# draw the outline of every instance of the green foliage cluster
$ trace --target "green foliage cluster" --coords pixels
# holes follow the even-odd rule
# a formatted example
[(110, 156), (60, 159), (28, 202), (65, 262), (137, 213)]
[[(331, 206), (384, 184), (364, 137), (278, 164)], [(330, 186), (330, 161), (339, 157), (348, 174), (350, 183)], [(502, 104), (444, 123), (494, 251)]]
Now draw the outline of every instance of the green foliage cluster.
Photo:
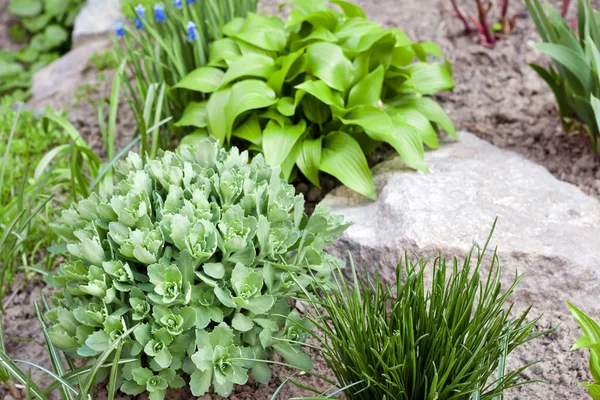
[(148, 391), (151, 399), (163, 399), (167, 387), (184, 387), (183, 376), (189, 375), (192, 394), (203, 395), (212, 385), (218, 394), (227, 396), (235, 384), (245, 384), (249, 368), (257, 381), (268, 382), (271, 371), (265, 362), (274, 350), (293, 366), (310, 370), (313, 362), (299, 349), (307, 325), (288, 305), (287, 300), (301, 293), (314, 281), (327, 286), (335, 262), (322, 250), (347, 226), (319, 206), (311, 217), (304, 215), (304, 199), (279, 177), (281, 171), (268, 167), (260, 155), (249, 162), (247, 152), (227, 151), (210, 139), (191, 146), (181, 146), (177, 153), (161, 152), (156, 159), (143, 159), (132, 151), (125, 162), (116, 165), (117, 181), (114, 192), (103, 195), (94, 194), (65, 211), (53, 229), (65, 239), (68, 258), (48, 280), (60, 290), (53, 299), (54, 309), (46, 314), (53, 324), (48, 334), (55, 345), (71, 356), (96, 357), (107, 352), (115, 340), (131, 329), (133, 335), (124, 337), (121, 357), (135, 360), (119, 368), (118, 375), (121, 391), (132, 395)]
[(512, 305), (506, 304), (519, 279), (504, 293), (500, 284), (501, 268), (495, 252), (491, 262), (487, 278), (482, 275), (485, 251), (478, 254), (473, 268), (472, 252), (461, 266), (456, 258), (447, 266), (445, 257), (439, 256), (431, 267), (426, 260), (419, 259), (416, 263), (411, 262), (407, 254), (396, 269), (396, 282), (392, 286), (382, 283), (376, 271), (374, 281), (368, 277), (363, 281), (354, 274), (354, 282), (349, 284), (340, 272), (337, 289), (324, 293), (312, 303), (317, 313), (311, 319), (321, 333), (312, 333), (321, 344), (323, 357), (344, 390), (345, 398), (352, 400), (391, 399), (411, 400), (434, 399), (500, 399), (505, 390), (528, 382), (521, 375), (533, 362), (510, 371), (505, 364), (506, 357), (519, 346), (546, 332), (532, 332), (538, 318), (528, 322), (529, 309), (518, 316), (512, 317)]
[[(115, 46), (115, 53), (118, 64), (125, 63), (126, 67), (123, 73), (127, 97), (135, 117), (138, 131), (142, 136), (142, 152), (146, 151), (146, 135), (159, 121), (165, 121), (164, 134), (155, 137), (162, 140), (161, 147), (167, 149), (172, 148), (174, 136), (181, 139), (181, 129), (175, 126), (174, 122), (180, 118), (186, 105), (195, 99), (194, 95), (171, 91), (172, 87), (190, 72), (205, 65), (208, 59), (209, 43), (222, 37), (221, 30), (224, 24), (237, 17), (245, 17), (249, 11), (256, 11), (258, 0), (206, 0), (190, 2), (185, 0), (179, 1), (181, 9), (171, 1), (166, 2), (127, 0), (123, 2), (123, 8), (132, 21), (125, 23), (122, 30), (123, 36), (118, 37)], [(164, 21), (157, 17), (155, 6), (163, 6)], [(165, 95), (160, 95), (160, 85), (166, 85)], [(133, 76), (136, 80), (131, 84), (128, 76)], [(158, 120), (151, 118), (149, 114), (158, 115)]]
[(81, 0), (10, 0), (8, 7), (8, 12), (19, 17), (19, 23), (10, 27), (11, 38), (19, 42), (26, 41), (26, 45), (19, 51), (0, 50), (0, 95), (18, 89), (28, 89), (31, 85), (31, 75), (56, 59), (70, 47), (70, 33), (76, 17), (85, 1)]
[(591, 374), (594, 380), (592, 383), (583, 383), (583, 386), (587, 388), (590, 395), (593, 400), (600, 400), (600, 325), (579, 309), (569, 302), (568, 306), (571, 312), (583, 331), (584, 335), (574, 345), (572, 350), (587, 348), (590, 352), (590, 360), (589, 365)]
[(365, 155), (382, 142), (392, 145), (410, 167), (425, 171), (424, 144), (432, 148), (439, 147), (437, 133), (441, 127), (451, 134), (455, 134), (452, 123), (441, 107), (427, 95), (453, 88), (449, 63), (427, 62), (427, 56), (444, 57), (435, 43), (414, 43), (399, 29), (382, 29), (380, 25), (367, 19), (362, 9), (344, 0), (332, 0), (343, 12), (329, 8), (324, 0), (296, 0), (289, 3), (295, 6), (286, 22), (278, 17), (266, 17), (250, 13), (246, 19), (236, 18), (223, 28), (224, 38), (211, 44), (208, 66), (196, 69), (177, 84), (181, 94), (190, 90), (211, 95), (208, 100), (189, 103), (177, 126), (194, 126), (196, 136), (212, 135), (228, 146), (234, 137), (250, 144), (250, 149), (262, 152), (270, 165), (281, 166), (284, 179), (294, 175), (295, 165), (314, 185), (319, 186), (319, 170), (332, 175), (350, 188), (370, 198), (375, 198), (375, 191)]
[(559, 13), (550, 6), (545, 10), (538, 0), (527, 0), (527, 7), (532, 18), (542, 39), (543, 43), (533, 45), (534, 48), (546, 54), (552, 58), (554, 64), (547, 69), (535, 64), (530, 65), (546, 82), (554, 93), (560, 113), (567, 126), (573, 122), (581, 124), (590, 137), (591, 144), (596, 152), (600, 152), (600, 13), (592, 8), (591, 3), (585, 0), (578, 0), (577, 21), (577, 33), (573, 31)]

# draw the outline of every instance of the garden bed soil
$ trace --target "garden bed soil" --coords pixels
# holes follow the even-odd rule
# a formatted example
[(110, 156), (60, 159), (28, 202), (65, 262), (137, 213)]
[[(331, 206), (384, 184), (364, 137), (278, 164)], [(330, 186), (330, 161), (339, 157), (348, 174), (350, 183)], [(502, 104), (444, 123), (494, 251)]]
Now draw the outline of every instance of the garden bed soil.
[[(512, 150), (544, 166), (559, 179), (572, 183), (588, 194), (600, 199), (600, 160), (592, 151), (585, 133), (564, 134), (552, 94), (546, 84), (526, 65), (531, 62), (548, 62), (545, 58), (530, 48), (529, 43), (539, 40), (533, 24), (526, 16), (523, 0), (512, 0), (511, 12), (525, 16), (518, 19), (516, 28), (509, 37), (499, 41), (494, 50), (478, 45), (476, 36), (464, 36), (461, 23), (442, 9), (449, 8), (449, 1), (441, 0), (400, 1), (396, 0), (359, 0), (358, 4), (364, 8), (368, 16), (388, 27), (395, 26), (402, 28), (414, 40), (433, 41), (439, 45), (453, 65), (456, 87), (454, 91), (438, 95), (437, 98), (449, 113), (457, 128), (467, 130), (500, 147)], [(542, 357), (547, 361), (532, 368), (523, 375), (528, 378), (546, 380), (553, 385), (539, 384), (507, 393), (506, 399), (556, 399), (581, 398), (585, 395), (578, 383), (588, 379), (586, 352), (569, 352), (570, 345), (578, 336), (580, 332), (571, 330), (560, 335), (555, 333), (528, 344), (520, 359), (512, 361), (525, 363)], [(17, 336), (43, 341), (33, 309), (33, 301), (39, 297), (36, 290), (18, 289), (3, 317), (9, 354), (15, 358), (32, 360), (50, 366), (42, 348), (33, 342), (18, 341)], [(268, 387), (251, 383), (240, 388), (229, 398), (267, 400), (276, 388), (292, 371), (275, 367), (273, 382)], [(94, 107), (80, 107), (71, 118), (75, 126), (83, 131), (86, 137), (100, 143)], [(298, 190), (307, 194), (309, 203), (316, 204), (335, 183), (326, 182), (322, 191), (312, 190), (302, 181), (298, 181)], [(132, 132), (132, 117), (124, 110), (119, 113), (119, 132)], [(0, 0), (0, 46), (7, 49), (4, 20), (6, 0)], [(287, 384), (277, 399), (284, 399), (305, 394)], [(557, 363), (568, 363), (571, 367), (571, 374), (557, 374), (553, 366)], [(266, 12), (274, 12), (279, 4), (276, 0), (261, 1)], [(187, 399), (191, 397), (187, 391), (168, 394), (170, 399)], [(555, 325), (543, 318), (538, 325), (538, 329), (547, 329)], [(512, 298), (522, 306), (527, 305), (527, 295)], [(373, 162), (390, 152), (385, 149), (371, 157)], [(316, 366), (318, 374), (326, 372), (325, 366), (317, 361)], [(575, 0), (568, 14), (572, 20), (575, 14)], [(9, 398), (4, 389), (0, 387), (0, 399)], [(100, 96), (108, 96), (110, 85), (106, 84), (102, 90), (107, 90)], [(600, 8), (600, 0), (593, 0), (595, 8)], [(571, 318), (565, 307), (564, 320)], [(101, 148), (101, 144), (93, 144), (92, 148)], [(100, 390), (96, 398), (104, 398)], [(199, 398), (209, 400), (210, 395)], [(462, 4), (475, 2), (463, 0)], [(553, 278), (550, 270), (547, 278)], [(537, 307), (543, 311), (544, 304)], [(129, 142), (124, 138), (123, 145)]]

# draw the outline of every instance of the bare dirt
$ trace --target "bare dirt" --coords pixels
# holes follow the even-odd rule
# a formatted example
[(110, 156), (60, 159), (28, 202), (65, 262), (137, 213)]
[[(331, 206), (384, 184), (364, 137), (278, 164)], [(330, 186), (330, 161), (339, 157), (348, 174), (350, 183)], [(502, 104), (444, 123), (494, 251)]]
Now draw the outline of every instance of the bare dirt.
[[(413, 40), (433, 41), (439, 45), (453, 65), (456, 90), (436, 96), (454, 121), (457, 128), (467, 130), (500, 147), (514, 151), (544, 166), (559, 179), (572, 183), (588, 194), (600, 198), (600, 158), (592, 152), (585, 134), (580, 132), (567, 134), (563, 131), (551, 91), (527, 64), (531, 62), (546, 63), (546, 58), (532, 50), (528, 44), (540, 40), (526, 14), (523, 0), (512, 0), (511, 14), (519, 14), (516, 27), (510, 36), (499, 41), (495, 48), (489, 49), (479, 45), (476, 37), (464, 35), (461, 23), (443, 9), (450, 9), (450, 0), (361, 0), (356, 2), (364, 8), (368, 16), (388, 27), (395, 26), (403, 28)], [(586, 351), (570, 352), (570, 347), (581, 333), (568, 324), (569, 328), (559, 328), (557, 332), (526, 345), (520, 360), (511, 360), (514, 365), (543, 358), (543, 363), (536, 365), (522, 375), (526, 378), (547, 380), (551, 385), (537, 384), (514, 390), (507, 394), (506, 399), (573, 399), (586, 397), (579, 383), (589, 379)], [(3, 316), (9, 354), (13, 357), (31, 360), (50, 367), (43, 348), (35, 343), (43, 340), (32, 305), (40, 296), (31, 284), (23, 289), (15, 287), (15, 293)], [(84, 101), (70, 107), (72, 123), (90, 140), (92, 149), (103, 151), (94, 108)], [(230, 399), (267, 400), (292, 371), (284, 368), (274, 368), (274, 378), (269, 386), (250, 383), (237, 389)], [(536, 307), (547, 312), (538, 325), (538, 329), (547, 329), (571, 318), (566, 310), (556, 310), (556, 306), (549, 303)], [(131, 116), (124, 107), (119, 113), (120, 144), (127, 144), (134, 128)], [(308, 202), (314, 204), (337, 183), (332, 180), (325, 182), (323, 191), (312, 189), (299, 180), (297, 190), (306, 194)], [(15, 48), (6, 35), (6, 0), (0, 0), (0, 49)], [(276, 398), (283, 399), (309, 394), (300, 391), (288, 383)], [(100, 100), (110, 92), (110, 74), (92, 96)], [(264, 0), (260, 2), (265, 12), (274, 12), (283, 0)], [(188, 391), (168, 394), (169, 399), (192, 399)], [(524, 295), (512, 298), (522, 308), (529, 304), (525, 290)], [(463, 8), (473, 10), (473, 0), (458, 0)], [(560, 373), (555, 365), (569, 364), (570, 374)], [(316, 362), (317, 373), (327, 373), (326, 366)], [(100, 389), (94, 398), (104, 399), (107, 393)], [(60, 99), (53, 106), (68, 105), (67, 99)], [(575, 17), (575, 1), (569, 12), (570, 19)], [(11, 399), (0, 386), (0, 398)], [(548, 270), (548, 279), (556, 279), (554, 272)], [(593, 0), (595, 7), (600, 9), (600, 0)], [(209, 395), (199, 398), (205, 400), (218, 397)], [(91, 72), (86, 79), (93, 80), (95, 75)], [(311, 378), (309, 383), (316, 385), (318, 380)], [(381, 157), (375, 154), (372, 163)], [(541, 281), (534, 284), (546, 285)]]

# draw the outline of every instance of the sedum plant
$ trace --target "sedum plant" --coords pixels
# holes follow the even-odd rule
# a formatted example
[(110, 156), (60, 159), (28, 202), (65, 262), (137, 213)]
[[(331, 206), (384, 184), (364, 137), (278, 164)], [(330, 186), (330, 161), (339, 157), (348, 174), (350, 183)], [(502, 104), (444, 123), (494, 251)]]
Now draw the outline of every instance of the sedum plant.
[(591, 4), (585, 0), (578, 0), (577, 21), (577, 33), (572, 30), (567, 22), (549, 5), (545, 11), (538, 0), (527, 0), (527, 6), (542, 39), (543, 43), (533, 45), (534, 48), (546, 54), (552, 58), (553, 64), (547, 69), (535, 64), (530, 65), (550, 87), (554, 94), (558, 105), (559, 111), (565, 125), (570, 125), (574, 122), (581, 125), (589, 136), (593, 147), (596, 152), (600, 151), (600, 82), (600, 35), (600, 14), (592, 8)]
[(345, 229), (339, 217), (330, 216), (326, 209), (319, 206), (311, 217), (304, 215), (304, 198), (294, 195), (294, 188), (280, 179), (280, 170), (270, 168), (259, 155), (249, 162), (247, 152), (240, 153), (235, 147), (228, 152), (212, 140), (205, 140), (193, 146), (181, 146), (177, 153), (161, 151), (156, 159), (142, 159), (135, 152), (115, 168), (118, 180), (113, 194), (104, 196), (93, 195), (64, 212), (54, 229), (65, 239), (68, 258), (49, 279), (60, 290), (53, 299), (54, 309), (46, 314), (53, 323), (49, 335), (55, 345), (71, 356), (93, 358), (105, 351), (124, 331), (134, 331), (124, 341), (121, 357), (136, 359), (119, 370), (120, 390), (131, 395), (147, 391), (152, 399), (163, 399), (167, 387), (176, 388), (186, 385), (183, 376), (189, 376), (189, 384), (195, 396), (204, 395), (212, 385), (219, 395), (228, 396), (234, 384), (246, 383), (249, 369), (256, 380), (263, 382), (270, 380), (270, 370), (265, 362), (275, 350), (291, 365), (305, 370), (313, 367), (310, 358), (300, 351), (295, 326), (285, 321), (298, 319), (298, 315), (289, 308), (288, 301), (314, 282), (326, 285), (333, 265), (323, 248)]
[(594, 382), (590, 383), (583, 383), (583, 386), (587, 388), (590, 395), (593, 400), (600, 400), (600, 329), (600, 325), (579, 309), (569, 302), (568, 306), (571, 312), (583, 331), (584, 335), (574, 345), (572, 350), (586, 348), (590, 350), (590, 360), (589, 365), (591, 374), (593, 378)]
[(315, 311), (311, 319), (320, 332), (312, 335), (321, 343), (324, 360), (334, 373), (346, 399), (353, 400), (389, 399), (406, 400), (439, 399), (501, 399), (504, 390), (527, 383), (520, 374), (533, 363), (508, 371), (505, 358), (519, 346), (542, 334), (532, 332), (538, 318), (528, 321), (529, 310), (512, 317), (512, 305), (506, 304), (519, 278), (503, 293), (500, 282), (501, 272), (497, 256), (493, 256), (487, 277), (482, 272), (485, 250), (473, 260), (470, 253), (461, 266), (456, 258), (448, 266), (444, 257), (440, 255), (431, 266), (428, 261), (421, 259), (414, 263), (407, 256), (396, 266), (396, 283), (390, 286), (381, 281), (376, 272), (374, 281), (367, 276), (364, 282), (354, 273), (353, 282), (347, 284), (340, 272), (338, 279), (338, 287), (312, 300)]
[(365, 155), (383, 141), (392, 145), (410, 167), (426, 172), (423, 143), (432, 148), (439, 147), (437, 136), (440, 127), (455, 136), (453, 124), (440, 106), (428, 96), (453, 87), (449, 63), (427, 62), (427, 55), (442, 57), (441, 50), (432, 43), (414, 43), (399, 29), (382, 29), (380, 25), (367, 19), (359, 7), (342, 0), (332, 1), (342, 12), (329, 8), (324, 0), (296, 0), (289, 3), (295, 6), (286, 22), (278, 17), (267, 17), (250, 13), (246, 19), (236, 18), (223, 27), (224, 38), (211, 43), (208, 65), (192, 71), (176, 85), (184, 93), (191, 91), (210, 95), (207, 100), (190, 102), (176, 125), (194, 128), (194, 138), (211, 134), (226, 145), (235, 141), (243, 141), (252, 149), (263, 153), (268, 164), (281, 167), (284, 179), (292, 177), (296, 166), (315, 186), (320, 186), (319, 171), (333, 175), (350, 188), (370, 198), (375, 198), (375, 191)]

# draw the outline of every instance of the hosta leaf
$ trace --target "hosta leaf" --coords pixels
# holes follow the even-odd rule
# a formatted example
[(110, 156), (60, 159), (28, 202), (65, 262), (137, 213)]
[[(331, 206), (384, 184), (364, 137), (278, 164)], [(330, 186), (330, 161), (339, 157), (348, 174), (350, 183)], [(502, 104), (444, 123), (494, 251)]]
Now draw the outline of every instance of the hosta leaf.
[(250, 117), (243, 123), (233, 130), (232, 136), (248, 141), (256, 145), (261, 145), (262, 139), (262, 131), (257, 114), (253, 112)]
[(315, 139), (307, 138), (301, 141), (298, 155), (296, 161), (296, 163), (304, 176), (315, 186), (320, 187), (319, 176), (319, 172), (321, 160), (321, 154), (323, 141), (321, 136)]
[(541, 43), (533, 45), (532, 47), (549, 56), (557, 63), (561, 65), (575, 75), (584, 88), (592, 87), (592, 72), (586, 60), (574, 50), (562, 45), (551, 43)]
[(290, 17), (286, 23), (286, 28), (292, 26), (301, 24), (305, 22), (311, 24), (314, 30), (321, 28), (326, 29), (330, 31), (334, 30), (337, 24), (338, 20), (335, 14), (330, 11), (332, 10), (324, 10), (322, 11), (316, 11), (303, 15), (300, 13), (294, 13), (290, 15)]
[(209, 132), (222, 143), (224, 143), (228, 137), (227, 120), (226, 109), (232, 92), (231, 88), (227, 88), (218, 91), (212, 94), (209, 99), (206, 107), (208, 127), (209, 127)]
[(596, 382), (592, 384), (584, 383), (583, 382), (583, 386), (587, 388), (589, 394), (592, 399), (593, 400), (600, 400), (600, 383)]
[(230, 62), (227, 71), (222, 79), (221, 86), (224, 86), (233, 81), (244, 77), (269, 78), (275, 71), (275, 62), (271, 57), (255, 54), (251, 54), (242, 56)]
[(300, 148), (300, 141), (297, 141), (296, 143), (288, 155), (288, 156), (281, 165), (281, 174), (283, 179), (289, 182), (293, 181), (293, 177), (294, 167), (296, 165), (296, 161)]
[(298, 90), (295, 96), (295, 105), (297, 106), (302, 99), (304, 94), (308, 93), (327, 105), (332, 106), (340, 110), (343, 106), (343, 99), (340, 93), (330, 88), (325, 82), (316, 80), (318, 81), (307, 81), (294, 87)]
[(382, 142), (388, 143), (393, 146), (400, 155), (405, 163), (412, 168), (423, 171), (428, 171), (424, 161), (424, 152), (421, 138), (416, 130), (402, 119), (397, 117), (392, 118), (383, 111), (376, 107), (368, 106), (356, 106), (342, 120), (344, 123), (357, 125), (362, 127), (370, 138)]
[(295, 103), (293, 98), (289, 97), (281, 97), (277, 103), (276, 105), (277, 111), (281, 113), (283, 115), (289, 117), (293, 116), (295, 112)]
[(349, 18), (366, 18), (364, 11), (358, 6), (347, 1), (343, 0), (331, 0), (331, 3), (338, 5), (342, 10), (345, 16)]
[[(225, 125), (225, 132), (228, 143), (229, 142), (233, 125), (236, 118), (243, 113), (250, 110), (269, 107), (277, 102), (277, 98), (274, 91), (263, 81), (255, 80), (244, 80), (233, 85), (231, 89), (231, 95), (225, 109), (226, 121), (218, 121)], [(209, 116), (209, 127), (210, 125), (210, 114)]]
[(380, 66), (360, 80), (350, 91), (348, 99), (348, 108), (362, 104), (376, 106), (380, 99), (382, 89), (385, 70), (384, 66), (380, 64)]
[(420, 94), (429, 95), (444, 90), (449, 90), (455, 87), (448, 66), (437, 62), (429, 63), (421, 62), (407, 66), (407, 70), (411, 72), (411, 78), (409, 82), (410, 87), (414, 89)]
[(324, 139), (321, 158), (320, 170), (334, 176), (351, 189), (371, 199), (376, 200), (375, 188), (366, 158), (359, 144), (349, 135), (343, 132), (338, 132), (329, 133)]
[(229, 36), (261, 48), (266, 50), (280, 52), (284, 50), (287, 43), (287, 34), (284, 29), (282, 20), (275, 17), (271, 18), (250, 13), (236, 32), (227, 32)]
[(285, 124), (283, 127), (273, 121), (269, 121), (263, 132), (262, 144), (266, 162), (273, 167), (279, 166), (283, 163), (298, 140), (306, 130), (306, 122), (302, 120), (296, 125)]
[(8, 7), (8, 12), (22, 17), (30, 17), (38, 15), (42, 11), (43, 5), (42, 0), (10, 0)]
[(351, 62), (345, 56), (340, 46), (330, 43), (317, 43), (308, 45), (306, 55), (308, 72), (319, 78), (332, 88), (343, 92), (347, 90), (352, 81), (353, 75), (353, 67)]
[(180, 127), (183, 126), (192, 126), (200, 128), (204, 128), (207, 127), (207, 102), (206, 101), (202, 102), (193, 102), (189, 103), (185, 109), (181, 119), (174, 125)]
[(239, 57), (241, 53), (238, 43), (230, 38), (226, 38), (217, 40), (210, 44), (210, 54), (209, 59), (208, 66), (217, 67), (226, 67), (229, 60)]
[(268, 80), (268, 84), (275, 92), (279, 96), (281, 95), (281, 91), (286, 78), (293, 64), (305, 53), (305, 49), (301, 49), (297, 51), (288, 55), (282, 56), (277, 59), (277, 63), (281, 67), (271, 75)]
[(397, 101), (392, 103), (395, 107), (413, 108), (422, 114), (429, 120), (437, 124), (449, 134), (455, 138), (457, 138), (456, 131), (451, 119), (440, 105), (433, 100), (427, 97), (422, 97), (405, 97), (401, 98)]
[(403, 120), (408, 124), (416, 129), (424, 143), (430, 148), (435, 149), (439, 148), (439, 141), (435, 130), (427, 118), (417, 110), (409, 108), (400, 108), (396, 109), (392, 109), (386, 110), (395, 117)]
[(191, 72), (179, 81), (175, 86), (175, 88), (181, 88), (206, 93), (211, 93), (217, 90), (223, 81), (223, 78), (225, 74), (222, 70), (212, 67), (200, 67)]

